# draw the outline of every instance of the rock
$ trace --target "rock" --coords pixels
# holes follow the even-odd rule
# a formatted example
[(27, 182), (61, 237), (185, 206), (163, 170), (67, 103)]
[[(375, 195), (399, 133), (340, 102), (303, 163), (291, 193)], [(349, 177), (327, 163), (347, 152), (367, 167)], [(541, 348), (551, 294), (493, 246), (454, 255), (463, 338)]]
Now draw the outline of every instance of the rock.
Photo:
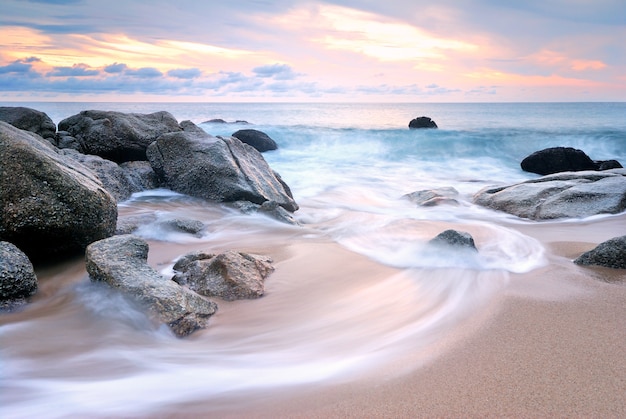
[(164, 277), (147, 264), (147, 259), (149, 247), (146, 242), (132, 235), (121, 235), (98, 241), (88, 246), (86, 253), (86, 268), (92, 281), (102, 281), (119, 290), (144, 307), (152, 318), (161, 323), (167, 324), (177, 336), (183, 337), (207, 326), (209, 318), (216, 312), (217, 308), (216, 304)]
[(55, 124), (47, 114), (27, 107), (0, 107), (0, 121), (4, 121), (17, 128), (35, 133), (44, 138), (48, 138), (55, 139), (57, 130)]
[(205, 132), (204, 130), (195, 124), (191, 121), (187, 120), (180, 122), (180, 127), (185, 131), (187, 132), (204, 134)]
[(191, 234), (199, 237), (201, 232), (206, 228), (206, 225), (202, 222), (198, 220), (179, 218), (174, 219), (163, 221), (163, 225), (173, 230)]
[(130, 234), (134, 232), (142, 225), (153, 223), (156, 219), (156, 216), (153, 212), (148, 214), (144, 214), (118, 217), (117, 227), (116, 228), (115, 235), (119, 235)]
[(152, 167), (148, 161), (130, 161), (119, 164), (119, 166), (123, 171), (125, 177), (131, 186), (130, 190), (133, 193), (158, 188), (161, 186), (158, 178)]
[(250, 145), (260, 152), (263, 152), (272, 150), (276, 150), (278, 147), (275, 141), (271, 138), (264, 132), (252, 129), (242, 129), (244, 130), (239, 130), (232, 134), (232, 136), (249, 145)]
[(547, 175), (561, 172), (576, 171), (598, 170), (599, 166), (586, 154), (581, 150), (568, 147), (554, 147), (538, 151), (533, 153), (522, 160), (521, 165), (522, 170), (542, 175)]
[(11, 243), (4, 241), (0, 241), (0, 302), (24, 299), (34, 294), (37, 290), (37, 278), (32, 264), (28, 258), (21, 250)]
[(422, 116), (414, 119), (410, 121), (409, 126), (410, 129), (429, 128), (438, 128), (437, 124), (430, 117)]
[(611, 239), (600, 244), (593, 249), (581, 255), (581, 256), (574, 260), (574, 263), (581, 265), (595, 265), (617, 269), (626, 269), (626, 236), (622, 236)]
[(219, 118), (214, 118), (216, 119), (213, 119), (202, 122), (204, 124), (208, 123), (219, 124), (225, 124), (228, 122), (223, 119)]
[(276, 201), (282, 207), (289, 211), (296, 211), (298, 207), (286, 186), (274, 173), (258, 151), (233, 137), (214, 137), (204, 133), (178, 132), (163, 135), (148, 147), (147, 156), (153, 168), (165, 186), (176, 192), (213, 201), (222, 202), (249, 201), (260, 205), (267, 201)]
[(112, 235), (115, 230), (117, 215), (116, 201), (103, 187), (101, 183), (89, 169), (76, 161), (58, 153), (56, 148), (36, 135), (18, 129), (4, 122), (0, 122), (0, 240), (12, 242), (30, 257), (31, 261), (49, 260), (83, 251), (88, 244)]
[(412, 202), (420, 206), (434, 206), (442, 204), (446, 204), (459, 205), (458, 201), (455, 199), (459, 194), (455, 188), (451, 187), (443, 187), (445, 188), (440, 188), (413, 192), (404, 196)]
[(80, 152), (87, 154), (93, 154), (118, 163), (137, 160), (146, 160), (146, 147), (164, 133), (177, 132), (183, 131), (175, 118), (167, 112), (163, 111), (149, 114), (125, 113), (110, 111), (87, 110), (65, 119), (59, 123), (59, 130), (67, 132), (69, 136), (74, 137), (80, 145)]
[(624, 168), (623, 167), (617, 160), (606, 160), (604, 161), (594, 161), (594, 165), (595, 163), (597, 167), (597, 170), (601, 171), (620, 168)]
[(261, 213), (279, 221), (289, 224), (299, 226), (300, 224), (288, 211), (281, 207), (280, 207), (278, 203), (274, 201), (267, 201), (260, 205), (245, 201), (238, 201), (232, 204), (233, 206), (245, 214)]
[(539, 220), (565, 218), (580, 218), (600, 214), (615, 214), (626, 210), (626, 169), (613, 169), (608, 171), (598, 172), (594, 171), (561, 173), (502, 187), (486, 187), (474, 195), (474, 203), (493, 209), (506, 212), (524, 218)]
[(183, 257), (184, 262), (175, 264), (175, 269), (181, 269), (180, 274), (175, 275), (173, 280), (189, 288), (202, 295), (218, 297), (228, 301), (259, 298), (264, 294), (264, 281), (267, 276), (274, 271), (270, 258), (251, 254), (229, 251), (218, 255), (199, 252)]
[(469, 233), (465, 232), (460, 232), (455, 230), (449, 229), (441, 233), (427, 243), (432, 246), (443, 247), (449, 247), (461, 249), (465, 249), (477, 251), (473, 237)]

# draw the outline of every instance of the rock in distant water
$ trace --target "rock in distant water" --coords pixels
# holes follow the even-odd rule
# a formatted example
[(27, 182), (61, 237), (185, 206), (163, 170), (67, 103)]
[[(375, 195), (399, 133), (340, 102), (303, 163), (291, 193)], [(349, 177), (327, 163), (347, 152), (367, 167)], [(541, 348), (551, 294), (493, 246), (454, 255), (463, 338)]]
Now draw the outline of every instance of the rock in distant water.
[(232, 137), (214, 137), (204, 133), (178, 132), (163, 135), (148, 147), (147, 156), (153, 168), (165, 186), (177, 192), (213, 201), (223, 202), (248, 201), (261, 205), (266, 201), (275, 201), (282, 207), (289, 211), (296, 211), (298, 207), (286, 186), (272, 170), (259, 152), (253, 148)]
[(595, 265), (618, 269), (626, 269), (626, 236), (622, 236), (611, 239), (600, 244), (595, 248), (581, 255), (581, 256), (574, 260), (574, 263), (581, 265)]
[(264, 281), (267, 276), (274, 271), (271, 259), (263, 256), (237, 252), (229, 251), (218, 255), (214, 255), (204, 252), (197, 252), (183, 257), (173, 268), (182, 272), (175, 276), (173, 280), (192, 289), (202, 295), (218, 297), (228, 301), (243, 299), (252, 299), (261, 297), (264, 293)]
[(86, 267), (92, 281), (102, 281), (119, 290), (147, 309), (149, 314), (157, 321), (168, 325), (177, 336), (184, 337), (199, 329), (206, 327), (210, 318), (217, 310), (216, 304), (164, 277), (147, 264), (149, 245), (140, 238), (130, 235), (121, 235), (102, 240), (94, 243), (87, 247), (86, 256)]
[(574, 171), (598, 170), (598, 166), (594, 162), (588, 155), (581, 150), (568, 147), (554, 147), (535, 152), (523, 159), (521, 163), (521, 168), (526, 171), (542, 175), (547, 175), (561, 172)]
[(434, 206), (442, 204), (447, 204), (458, 205), (456, 198), (459, 194), (455, 188), (451, 187), (447, 187), (443, 188), (422, 190), (403, 195), (412, 202), (420, 206)]
[(44, 138), (50, 138), (54, 139), (56, 135), (56, 126), (48, 115), (40, 111), (24, 107), (0, 107), (0, 120), (9, 123), (17, 128), (35, 133)]
[(260, 152), (275, 150), (278, 148), (277, 143), (264, 132), (252, 129), (245, 129), (243, 130), (239, 130), (232, 134), (232, 136), (253, 147)]
[(410, 129), (429, 128), (438, 128), (437, 124), (430, 117), (422, 116), (414, 119), (410, 121), (409, 126)]
[(33, 266), (27, 256), (13, 244), (5, 241), (0, 241), (0, 302), (26, 298), (34, 294), (37, 290), (37, 280)]
[(129, 161), (147, 160), (146, 155), (146, 148), (162, 134), (183, 131), (176, 119), (170, 114), (164, 111), (148, 114), (125, 113), (110, 111), (87, 110), (65, 119), (59, 123), (59, 131), (65, 131), (80, 144), (80, 152), (87, 154), (93, 154), (118, 163)]
[(438, 235), (427, 243), (430, 245), (445, 247), (451, 247), (461, 249), (477, 250), (475, 243), (472, 236), (468, 233), (450, 229), (443, 232)]
[(555, 174), (517, 184), (499, 187), (487, 187), (476, 193), (473, 200), (476, 204), (515, 215), (519, 217), (537, 220), (564, 218), (581, 218), (599, 214), (616, 214), (626, 210), (626, 169), (613, 169), (600, 172), (592, 171)]
[(52, 259), (83, 251), (88, 244), (112, 235), (115, 230), (117, 215), (117, 203), (90, 170), (81, 164), (58, 153), (57, 149), (40, 137), (0, 121), (0, 239), (14, 243), (34, 262), (46, 259)]

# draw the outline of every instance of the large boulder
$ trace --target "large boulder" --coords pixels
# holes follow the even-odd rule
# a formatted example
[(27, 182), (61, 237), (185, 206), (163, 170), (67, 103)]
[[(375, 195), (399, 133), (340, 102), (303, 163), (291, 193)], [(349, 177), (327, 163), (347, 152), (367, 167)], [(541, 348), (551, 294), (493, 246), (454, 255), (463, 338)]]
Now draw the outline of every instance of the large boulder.
[(153, 168), (165, 186), (177, 192), (213, 201), (223, 202), (248, 201), (261, 205), (266, 201), (274, 201), (290, 212), (296, 211), (298, 207), (286, 185), (271, 169), (260, 153), (252, 147), (233, 137), (213, 137), (206, 133), (188, 132), (177, 132), (163, 135), (148, 147), (147, 156)]
[(118, 163), (137, 160), (146, 160), (146, 148), (162, 134), (183, 131), (176, 119), (169, 113), (163, 111), (149, 114), (125, 113), (110, 111), (87, 110), (63, 120), (59, 124), (59, 131), (64, 131), (81, 145), (79, 151), (85, 154), (93, 154)]
[(244, 130), (239, 130), (232, 134), (232, 136), (249, 145), (253, 147), (260, 152), (275, 150), (278, 148), (276, 142), (265, 133), (261, 131), (253, 129), (242, 129)]
[(581, 256), (574, 260), (574, 263), (581, 265), (595, 265), (618, 269), (626, 269), (626, 236), (622, 236), (620, 237), (616, 237), (600, 244), (593, 249), (581, 255)]
[(34, 294), (37, 290), (37, 278), (32, 264), (26, 255), (12, 243), (0, 241), (0, 302), (26, 298)]
[(28, 255), (33, 262), (46, 259), (51, 259), (83, 251), (88, 244), (112, 235), (115, 230), (117, 215), (117, 203), (89, 169), (74, 160), (59, 154), (57, 149), (39, 136), (18, 129), (4, 122), (0, 122), (0, 240), (12, 242)]
[(209, 319), (217, 310), (217, 305), (194, 292), (179, 285), (173, 281), (161, 275), (147, 264), (147, 259), (149, 247), (145, 241), (132, 235), (119, 235), (93, 243), (86, 248), (86, 268), (92, 281), (102, 281), (119, 290), (146, 309), (149, 315), (157, 322), (167, 324), (177, 336), (183, 337), (207, 326)]
[(620, 163), (615, 160), (601, 161), (593, 161), (587, 154), (581, 150), (570, 147), (552, 147), (535, 152), (523, 159), (521, 163), (521, 168), (525, 171), (543, 175), (547, 175), (561, 172), (576, 171), (605, 170), (622, 167)]
[(25, 107), (0, 107), (0, 120), (9, 123), (17, 128), (35, 133), (44, 138), (50, 138), (54, 139), (56, 135), (56, 126), (49, 116), (43, 112), (33, 109)]
[(486, 187), (474, 195), (474, 203), (521, 217), (535, 220), (565, 218), (582, 218), (600, 214), (616, 214), (626, 210), (626, 169), (613, 169), (608, 171), (598, 172), (593, 171), (560, 173), (512, 185), (497, 187)]
[(430, 117), (422, 116), (420, 117), (415, 118), (409, 122), (409, 127), (410, 129), (433, 128), (438, 128), (437, 124)]
[(258, 255), (231, 251), (216, 255), (200, 251), (183, 256), (173, 268), (180, 272), (174, 276), (173, 280), (192, 289), (202, 295), (218, 297), (228, 301), (259, 298), (264, 294), (264, 281), (267, 276), (274, 271), (270, 258)]

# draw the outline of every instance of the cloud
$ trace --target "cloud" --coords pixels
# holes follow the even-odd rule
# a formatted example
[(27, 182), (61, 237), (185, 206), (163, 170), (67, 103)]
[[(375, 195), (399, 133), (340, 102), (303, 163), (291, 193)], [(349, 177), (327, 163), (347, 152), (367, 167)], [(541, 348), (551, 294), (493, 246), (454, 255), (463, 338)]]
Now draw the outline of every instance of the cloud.
[(56, 67), (50, 72), (45, 75), (53, 77), (86, 77), (95, 76), (99, 75), (99, 71), (95, 69), (91, 69), (85, 64), (75, 64), (70, 67)]
[(4, 66), (0, 66), (0, 74), (14, 73), (21, 74), (30, 72), (32, 68), (32, 64), (24, 60), (18, 60)]
[(202, 74), (202, 70), (195, 68), (191, 68), (187, 69), (177, 69), (169, 70), (167, 73), (168, 76), (177, 78), (182, 79), (194, 79), (200, 77)]
[(265, 78), (272, 78), (278, 80), (292, 80), (300, 76), (294, 72), (290, 65), (284, 64), (280, 64), (276, 63), (276, 64), (265, 65), (256, 67), (252, 70), (258, 77)]
[(115, 64), (108, 65), (103, 68), (104, 72), (111, 74), (121, 73), (127, 70), (128, 68), (127, 64), (121, 63), (113, 63)]
[(152, 67), (142, 67), (144, 68), (132, 69), (126, 69), (124, 73), (132, 77), (143, 78), (158, 78), (163, 76), (163, 73), (157, 69)]

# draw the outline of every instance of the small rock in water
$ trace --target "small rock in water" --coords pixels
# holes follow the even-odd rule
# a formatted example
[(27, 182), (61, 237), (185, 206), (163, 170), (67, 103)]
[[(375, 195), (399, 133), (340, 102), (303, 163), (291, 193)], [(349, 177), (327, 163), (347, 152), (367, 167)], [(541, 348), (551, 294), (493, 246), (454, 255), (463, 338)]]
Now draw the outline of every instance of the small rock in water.
[(441, 233), (434, 238), (429, 241), (428, 244), (443, 247), (450, 247), (462, 249), (471, 249), (477, 251), (473, 237), (469, 233), (465, 232), (461, 232), (454, 230), (450, 229)]
[(414, 119), (410, 121), (409, 126), (410, 129), (429, 128), (438, 128), (437, 124), (430, 117), (422, 116)]
[(459, 205), (458, 201), (455, 199), (459, 194), (455, 188), (451, 187), (447, 187), (443, 188), (431, 189), (416, 191), (403, 196), (407, 198), (412, 202), (420, 206), (434, 206), (442, 204), (446, 204)]

